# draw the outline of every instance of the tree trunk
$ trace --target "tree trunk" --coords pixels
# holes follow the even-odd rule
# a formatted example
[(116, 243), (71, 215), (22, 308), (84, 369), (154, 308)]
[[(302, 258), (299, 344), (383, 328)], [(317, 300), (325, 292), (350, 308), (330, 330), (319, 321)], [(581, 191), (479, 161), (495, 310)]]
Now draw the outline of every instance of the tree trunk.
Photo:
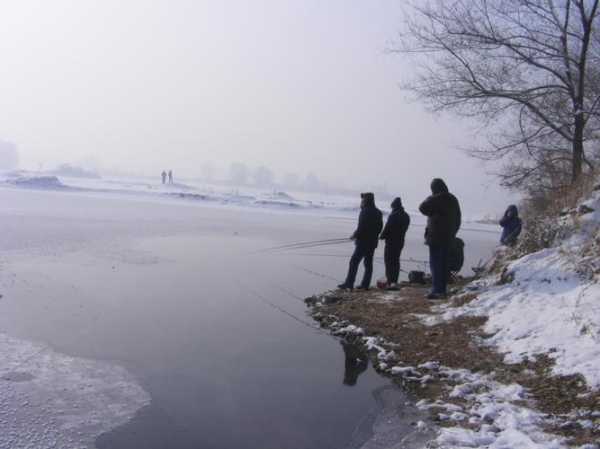
[(572, 177), (571, 181), (573, 185), (581, 178), (584, 152), (583, 139), (583, 133), (585, 124), (583, 114), (579, 113), (575, 116), (574, 131), (572, 149)]

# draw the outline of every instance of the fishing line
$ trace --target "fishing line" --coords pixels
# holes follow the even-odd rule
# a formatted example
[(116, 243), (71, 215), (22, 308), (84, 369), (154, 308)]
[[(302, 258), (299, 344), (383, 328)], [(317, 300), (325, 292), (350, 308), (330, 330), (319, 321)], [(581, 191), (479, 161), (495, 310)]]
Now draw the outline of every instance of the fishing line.
[(284, 293), (285, 293), (291, 297), (304, 303), (304, 298), (301, 297), (295, 294), (291, 291), (280, 285), (272, 283), (271, 285)]
[(306, 249), (322, 247), (329, 246), (344, 244), (350, 241), (349, 239), (346, 239), (342, 241), (334, 241), (326, 243), (319, 243), (294, 246), (290, 248), (283, 248), (279, 250), (273, 250), (272, 252), (291, 250)]
[[(461, 227), (459, 231), (476, 232), (483, 233), (498, 234), (498, 232), (493, 230), (483, 229), (469, 228), (465, 228)], [(425, 223), (415, 223), (410, 225), (411, 228), (415, 227), (420, 228), (424, 228), (428, 225)]]
[(248, 292), (257, 299), (267, 305), (301, 324), (310, 328), (315, 331), (320, 333), (327, 334), (327, 332), (303, 319), (298, 317), (292, 313), (277, 305), (270, 301), (259, 293), (251, 289), (245, 288), (238, 280), (237, 282), (238, 286), (244, 291)]
[(301, 266), (293, 265), (293, 267), (297, 269), (305, 272), (312, 275), (319, 277), (337, 282), (340, 282), (340, 280), (326, 274), (320, 273), (318, 272)]

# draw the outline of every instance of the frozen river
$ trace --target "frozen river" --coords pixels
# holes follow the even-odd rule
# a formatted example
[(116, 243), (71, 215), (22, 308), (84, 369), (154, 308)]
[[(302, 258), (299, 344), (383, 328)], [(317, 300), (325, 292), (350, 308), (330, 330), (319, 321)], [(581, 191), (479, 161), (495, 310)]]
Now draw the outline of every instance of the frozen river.
[[(304, 212), (212, 206), (174, 199), (159, 199), (120, 195), (35, 191), (0, 188), (0, 294), (0, 370), (0, 447), (93, 447), (110, 449), (251, 448), (261, 449), (360, 448), (374, 435), (379, 417), (392, 411), (400, 429), (408, 433), (415, 418), (404, 394), (369, 368), (362, 373), (345, 373), (345, 356), (341, 343), (313, 327), (301, 298), (335, 286), (344, 277), (351, 245), (273, 253), (256, 250), (292, 242), (348, 237), (355, 227), (355, 216), (339, 212)], [(464, 231), (468, 267), (490, 254), (497, 236), (484, 232)], [(415, 219), (403, 256), (426, 259), (420, 222)], [(344, 384), (345, 377), (358, 375), (355, 385)], [(376, 264), (375, 279), (383, 274), (383, 265)]]

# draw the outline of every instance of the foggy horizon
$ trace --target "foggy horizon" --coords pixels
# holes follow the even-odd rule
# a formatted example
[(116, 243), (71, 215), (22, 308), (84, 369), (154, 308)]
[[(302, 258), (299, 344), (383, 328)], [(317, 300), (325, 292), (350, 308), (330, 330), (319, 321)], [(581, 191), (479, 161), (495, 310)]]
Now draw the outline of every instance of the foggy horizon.
[(51, 5), (28, 1), (10, 5), (2, 20), (3, 42), (0, 53), (9, 69), (1, 75), (0, 92), (5, 101), (0, 138), (18, 145), (21, 169), (49, 169), (64, 163), (92, 167), (102, 172), (119, 172), (158, 177), (162, 169), (171, 169), (181, 178), (201, 178), (205, 164), (212, 164), (216, 173), (226, 178), (231, 163), (242, 162), (251, 169), (266, 165), (280, 181), (290, 173), (303, 178), (311, 172), (331, 187), (355, 190), (375, 190), (384, 184), (391, 195), (399, 195), (414, 203), (428, 194), (430, 179), (441, 176), (461, 199), (465, 209), (474, 213), (501, 211), (510, 197), (486, 171), (490, 169), (456, 149), (474, 143), (473, 124), (445, 115), (433, 116), (397, 86), (414, 72), (401, 56), (386, 52), (403, 26), (402, 3), (389, 0), (372, 1), (292, 2), (263, 1), (251, 4), (238, 0), (223, 2), (160, 1), (152, 5), (136, 0), (123, 5), (115, 1), (102, 2), (58, 0)]

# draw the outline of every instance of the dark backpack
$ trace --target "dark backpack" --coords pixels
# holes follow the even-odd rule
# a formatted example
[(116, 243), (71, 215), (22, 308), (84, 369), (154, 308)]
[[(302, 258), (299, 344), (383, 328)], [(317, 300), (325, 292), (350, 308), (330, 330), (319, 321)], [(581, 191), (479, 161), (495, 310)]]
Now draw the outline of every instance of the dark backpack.
[(418, 271), (414, 270), (409, 272), (408, 279), (409, 277), (409, 282), (415, 284), (424, 284), (426, 283), (425, 278), (425, 273), (422, 271)]
[(449, 271), (454, 273), (460, 272), (463, 266), (464, 262), (464, 248), (465, 244), (463, 240), (459, 238), (455, 238), (453, 242), (450, 246), (448, 258), (448, 263)]

